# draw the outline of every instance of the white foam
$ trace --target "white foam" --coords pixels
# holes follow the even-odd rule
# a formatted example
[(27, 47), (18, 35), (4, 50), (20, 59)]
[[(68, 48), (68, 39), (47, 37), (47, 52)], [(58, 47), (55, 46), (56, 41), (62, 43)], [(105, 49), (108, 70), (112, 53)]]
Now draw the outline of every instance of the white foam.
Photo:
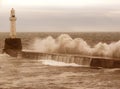
[(8, 54), (4, 53), (5, 54), (0, 54), (0, 58), (6, 57), (10, 57)]
[(74, 63), (69, 63), (59, 62), (52, 60), (43, 60), (45, 59), (39, 61), (43, 62), (41, 63), (45, 65), (56, 66), (68, 66), (79, 67), (82, 66)]

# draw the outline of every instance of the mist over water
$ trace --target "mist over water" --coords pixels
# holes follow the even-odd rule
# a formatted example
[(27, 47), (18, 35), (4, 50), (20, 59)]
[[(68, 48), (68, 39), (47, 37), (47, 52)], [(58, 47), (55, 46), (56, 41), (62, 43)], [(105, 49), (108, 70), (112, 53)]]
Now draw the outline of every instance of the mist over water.
[(45, 37), (47, 38), (39, 39), (40, 38), (35, 39), (34, 43), (30, 46), (33, 50), (40, 52), (54, 53), (75, 54), (87, 55), (105, 57), (110, 57), (119, 58), (120, 56), (120, 41), (110, 43), (110, 44), (100, 42), (92, 47), (92, 46), (87, 43), (86, 41), (81, 38), (75, 38), (73, 39), (70, 35), (66, 34), (62, 34), (56, 38), (54, 38), (51, 36)]

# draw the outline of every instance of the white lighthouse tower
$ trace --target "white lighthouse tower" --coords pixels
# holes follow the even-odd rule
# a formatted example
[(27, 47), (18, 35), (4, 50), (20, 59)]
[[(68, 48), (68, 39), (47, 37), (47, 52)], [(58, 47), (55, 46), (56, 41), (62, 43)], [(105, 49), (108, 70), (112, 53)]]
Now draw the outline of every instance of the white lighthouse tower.
[(10, 27), (11, 25), (10, 30), (10, 37), (9, 38), (5, 38), (5, 42), (3, 52), (4, 54), (4, 52), (11, 56), (16, 57), (20, 56), (18, 55), (21, 54), (22, 50), (22, 45), (21, 38), (17, 38), (16, 35), (16, 23), (15, 10), (12, 8), (10, 15), (10, 19), (9, 17), (10, 23)]
[(10, 16), (9, 20), (10, 18), (10, 27), (11, 25), (10, 30), (10, 37), (14, 39), (15, 37), (16, 39), (16, 20), (17, 18), (15, 16), (15, 11), (12, 7), (11, 11)]

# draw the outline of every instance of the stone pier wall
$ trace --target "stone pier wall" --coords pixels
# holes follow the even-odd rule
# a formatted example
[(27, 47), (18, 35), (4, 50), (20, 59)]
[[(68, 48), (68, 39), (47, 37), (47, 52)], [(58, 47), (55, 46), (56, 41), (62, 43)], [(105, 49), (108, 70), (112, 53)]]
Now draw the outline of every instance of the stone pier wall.
[(93, 67), (97, 67), (112, 68), (120, 68), (120, 60), (111, 58), (96, 57), (90, 56), (77, 55), (63, 54), (49, 53), (32, 52), (24, 51), (22, 51), (22, 56), (23, 58), (34, 59), (42, 59), (47, 60), (45, 59), (49, 60), (53, 60), (61, 62), (70, 63), (75, 63), (81, 65)]

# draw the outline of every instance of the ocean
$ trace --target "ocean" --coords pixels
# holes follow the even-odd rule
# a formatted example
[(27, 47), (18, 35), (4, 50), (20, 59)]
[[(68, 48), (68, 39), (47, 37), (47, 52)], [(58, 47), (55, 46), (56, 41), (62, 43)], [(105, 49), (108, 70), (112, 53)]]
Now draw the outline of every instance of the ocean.
[[(0, 58), (0, 89), (119, 89), (120, 87), (120, 69), (118, 68), (111, 69), (103, 68), (96, 68), (84, 67), (84, 66), (73, 63), (65, 63), (47, 59), (36, 59), (38, 60), (32, 59), (18, 58), (10, 57), (10, 56), (6, 54), (2, 54), (2, 50), (4, 46), (4, 40), (9, 37), (9, 33), (5, 33), (1, 32), (0, 35), (0, 53), (1, 51)], [(120, 58), (120, 32), (68, 32), (24, 32), (17, 33), (17, 37), (21, 38), (23, 46), (23, 49), (34, 50), (42, 52), (52, 53), (73, 54), (79, 54), (100, 56), (115, 57)]]

